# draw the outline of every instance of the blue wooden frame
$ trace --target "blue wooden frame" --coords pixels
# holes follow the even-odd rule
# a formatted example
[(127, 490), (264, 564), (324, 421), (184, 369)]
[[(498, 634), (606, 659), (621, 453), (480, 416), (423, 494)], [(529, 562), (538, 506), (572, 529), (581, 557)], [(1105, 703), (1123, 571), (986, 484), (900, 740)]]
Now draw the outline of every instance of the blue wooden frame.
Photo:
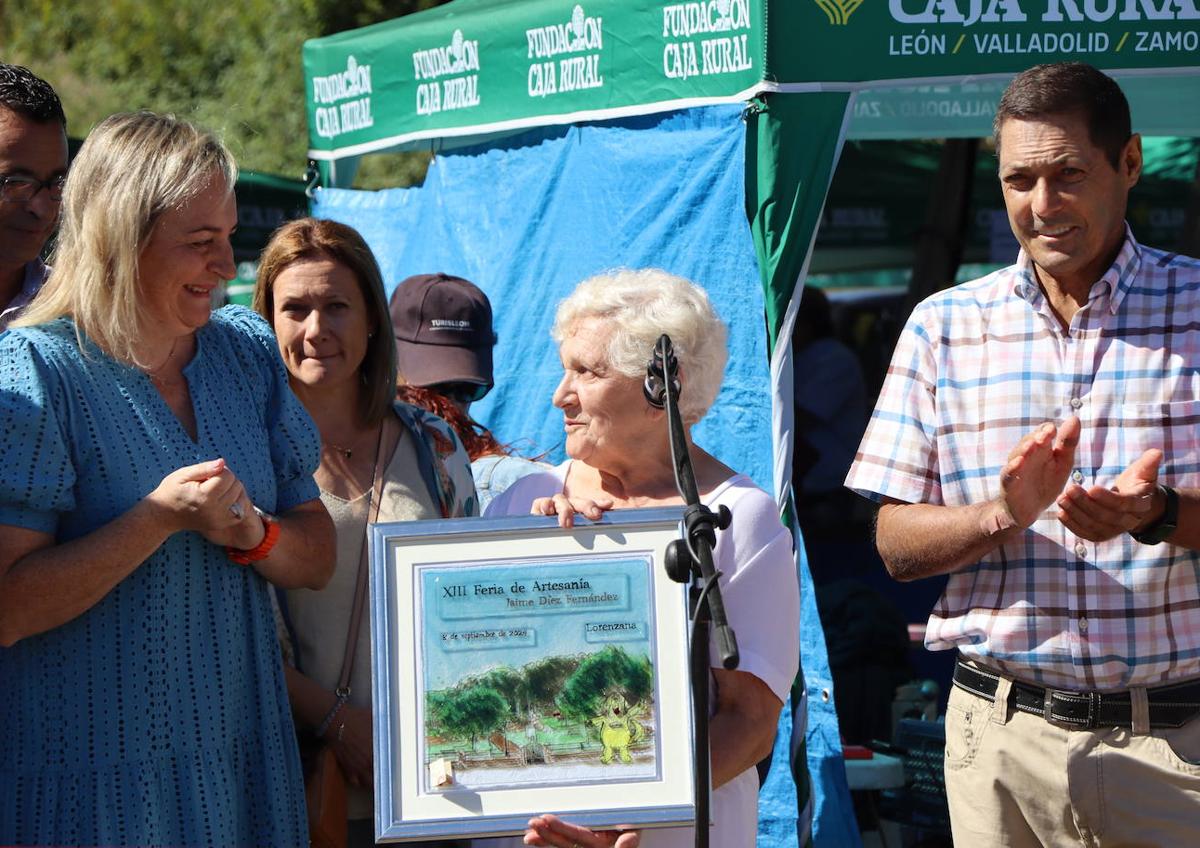
[[(598, 523), (578, 517), (575, 529), (563, 531), (555, 519), (534, 516), (385, 523), (372, 526), (370, 555), (375, 786), (375, 830), (377, 842), (401, 842), (452, 837), (482, 837), (523, 833), (530, 816), (552, 812), (581, 825), (604, 829), (619, 825), (654, 827), (689, 825), (694, 822), (692, 724), (687, 665), (689, 627), (685, 586), (670, 582), (661, 563), (666, 542), (679, 536), (681, 507), (611, 511)], [(414, 732), (417, 687), (395, 678), (398, 664), (415, 667), (418, 658), (400, 649), (401, 642), (418, 642), (414, 632), (421, 614), (411, 580), (423, 561), (403, 560), (405, 552), (436, 552), (437, 566), (458, 559), (457, 547), (475, 545), (473, 566), (529, 558), (519, 552), (532, 543), (541, 546), (533, 559), (577, 557), (582, 554), (619, 551), (628, 546), (645, 554), (652, 552), (652, 595), (657, 624), (654, 655), (658, 692), (666, 690), (674, 708), (659, 728), (664, 746), (669, 733), (671, 756), (656, 779), (632, 783), (620, 802), (595, 808), (579, 805), (584, 793), (600, 793), (611, 781), (566, 786), (552, 790), (561, 804), (546, 804), (546, 789), (504, 789), (506, 809), (528, 792), (528, 805), (499, 814), (487, 813), (489, 791), (464, 788), (436, 793), (438, 806), (449, 813), (436, 816), (407, 814), (406, 800), (415, 805), (434, 795), (405, 784), (402, 773), (421, 773), (400, 758), (421, 749)], [(644, 803), (661, 788), (668, 803)], [(679, 662), (664, 668), (658, 660), (662, 655)], [(488, 548), (482, 556), (477, 552), (481, 544)]]

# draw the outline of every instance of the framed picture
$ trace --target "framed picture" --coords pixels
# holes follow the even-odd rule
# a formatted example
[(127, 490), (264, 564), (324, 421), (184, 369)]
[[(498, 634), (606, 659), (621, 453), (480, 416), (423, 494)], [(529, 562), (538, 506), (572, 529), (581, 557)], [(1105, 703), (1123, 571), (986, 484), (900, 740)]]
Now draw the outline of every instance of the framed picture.
[(692, 725), (689, 678), (686, 587), (667, 578), (662, 562), (667, 543), (678, 537), (682, 509), (617, 510), (594, 524), (581, 519), (573, 530), (561, 530), (553, 518), (460, 519), (375, 525), (371, 542), (371, 610), (377, 840), (386, 842), (521, 834), (531, 816), (550, 812), (592, 828), (678, 826), (694, 821)]

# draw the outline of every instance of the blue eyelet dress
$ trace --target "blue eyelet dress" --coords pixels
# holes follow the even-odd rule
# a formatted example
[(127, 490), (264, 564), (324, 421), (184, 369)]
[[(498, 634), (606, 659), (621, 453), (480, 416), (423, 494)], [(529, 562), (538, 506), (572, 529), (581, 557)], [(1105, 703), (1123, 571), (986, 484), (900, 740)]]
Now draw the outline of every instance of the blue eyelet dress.
[[(63, 625), (0, 650), (0, 844), (298, 846), (308, 842), (301, 774), (267, 583), (255, 570), (229, 562), (222, 549), (194, 532), (178, 532), (86, 613)], [(319, 496), (311, 475), (319, 460), (319, 437), (311, 419), (292, 393), (270, 327), (250, 310), (230, 306), (197, 331), (195, 358), (185, 367), (199, 433), (194, 443), (144, 373), (109, 358), (87, 339), (81, 351), (73, 323), (66, 319), (0, 334), (0, 523), (50, 533), (61, 543), (86, 535), (125, 512), (177, 468), (223, 456), (259, 508), (278, 514)]]

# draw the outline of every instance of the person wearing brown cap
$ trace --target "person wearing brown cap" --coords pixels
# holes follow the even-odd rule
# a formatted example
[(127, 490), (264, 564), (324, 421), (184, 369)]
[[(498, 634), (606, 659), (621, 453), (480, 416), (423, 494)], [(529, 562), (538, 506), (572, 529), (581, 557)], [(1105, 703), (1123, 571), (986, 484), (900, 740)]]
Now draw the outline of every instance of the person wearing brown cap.
[[(462, 278), (441, 273), (412, 276), (401, 282), (391, 297), (390, 309), (402, 382), (412, 386), (453, 388), (458, 400), (468, 403), (484, 397), (492, 386), (492, 350), (496, 340), (492, 327), (492, 310), (488, 298), (477, 286)], [(453, 397), (450, 391), (442, 392)]]
[(402, 281), (391, 296), (390, 309), (396, 341), (400, 376), (397, 395), (401, 401), (423, 407), (446, 420), (455, 429), (469, 455), (481, 512), (493, 498), (522, 476), (550, 467), (542, 463), (515, 455), (511, 447), (503, 444), (484, 426), (469, 416), (470, 403), (482, 399), (493, 387), (492, 353), (496, 338), (493, 330), (491, 305), (486, 295), (474, 284), (458, 276), (436, 273), (412, 276)]

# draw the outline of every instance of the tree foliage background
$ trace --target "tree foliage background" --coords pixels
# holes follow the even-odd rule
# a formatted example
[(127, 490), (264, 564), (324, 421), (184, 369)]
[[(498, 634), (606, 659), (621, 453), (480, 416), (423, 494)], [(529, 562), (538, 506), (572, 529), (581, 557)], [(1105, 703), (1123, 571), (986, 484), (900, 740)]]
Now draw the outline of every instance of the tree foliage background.
[(619, 691), (631, 705), (649, 698), (652, 694), (653, 672), (649, 658), (644, 655), (631, 655), (620, 646), (610, 645), (584, 659), (565, 683), (556, 701), (565, 716), (577, 721), (586, 722), (600, 713), (602, 702), (610, 690)]
[[(63, 101), (72, 137), (84, 137), (95, 123), (114, 112), (142, 109), (171, 112), (221, 133), (242, 167), (292, 177), (302, 177), (306, 166), (307, 133), (301, 49), (304, 40), (371, 24), (441, 4), (443, 0), (171, 0), (0, 0), (0, 60), (26, 65), (53, 85)], [(414, 184), (422, 179), (429, 156), (409, 153), (365, 157), (357, 185), (366, 188)]]
[(508, 715), (508, 705), (503, 696), (487, 686), (477, 685), (453, 690), (434, 701), (437, 724), (454, 736), (470, 737), (473, 751), (476, 747), (477, 739), (500, 729)]

